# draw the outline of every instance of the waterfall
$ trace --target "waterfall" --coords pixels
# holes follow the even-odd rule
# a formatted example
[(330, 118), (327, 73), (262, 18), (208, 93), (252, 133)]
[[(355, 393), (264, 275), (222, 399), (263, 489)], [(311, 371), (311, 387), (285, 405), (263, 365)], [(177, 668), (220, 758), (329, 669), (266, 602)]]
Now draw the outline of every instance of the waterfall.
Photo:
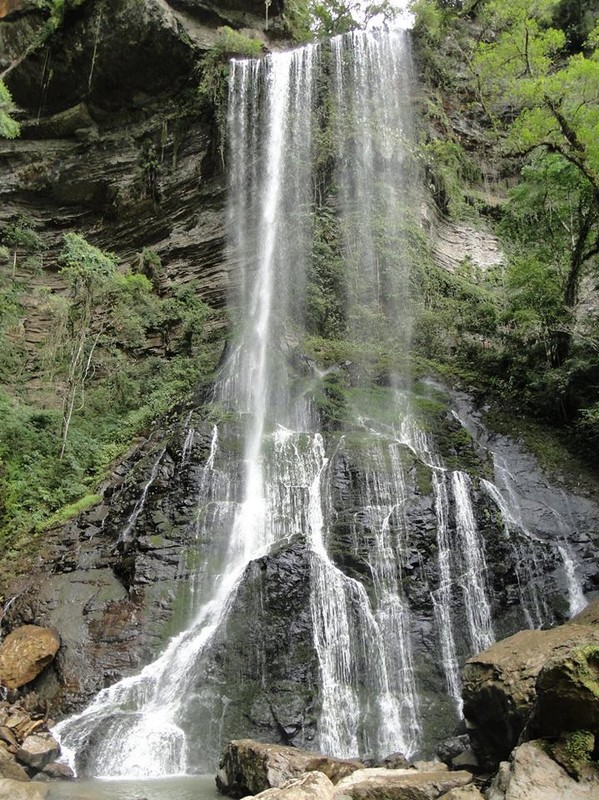
[(143, 486), (142, 492), (135, 505), (132, 512), (119, 537), (119, 542), (126, 542), (130, 537), (134, 529), (138, 519), (144, 508), (148, 493), (157, 476), (159, 467), (165, 452), (163, 448), (159, 453), (152, 467), (150, 475), (148, 479)]
[[(405, 369), (412, 335), (411, 267), (403, 233), (408, 210), (417, 205), (411, 149), (409, 46), (403, 32), (369, 31), (337, 37), (328, 43), (231, 63), (228, 114), (228, 255), (233, 277), (230, 304), (237, 325), (231, 349), (213, 391), (229, 420), (209, 428), (190, 414), (185, 421), (180, 466), (195, 477), (195, 517), (189, 528), (189, 579), (188, 624), (145, 669), (101, 691), (88, 708), (57, 726), (62, 742), (89, 775), (138, 777), (161, 776), (212, 768), (234, 703), (213, 675), (230, 619), (251, 568), (293, 545), (300, 545), (309, 568), (308, 611), (319, 684), (314, 689), (314, 745), (332, 755), (381, 757), (398, 750), (411, 757), (423, 747), (423, 720), (431, 706), (422, 684), (444, 683), (448, 697), (448, 725), (461, 714), (459, 667), (464, 658), (494, 642), (494, 595), (489, 580), (485, 536), (473, 501), (479, 486), (465, 471), (448, 467), (417, 410), (419, 398)], [(323, 278), (344, 308), (340, 325), (348, 350), (346, 395), (331, 424), (326, 383), (340, 366), (321, 369), (309, 355), (307, 309), (315, 291), (315, 244), (319, 217), (326, 214), (338, 230), (340, 276)], [(495, 484), (481, 482), (502, 515), (504, 537), (523, 534), (528, 567), (519, 572), (520, 599), (531, 626), (547, 614), (535, 582), (539, 546), (516, 521), (514, 508)], [(424, 597), (424, 617), (437, 642), (432, 664), (416, 651), (415, 595)], [(164, 454), (162, 450), (121, 537), (132, 538)], [(422, 501), (421, 520), (414, 520), (413, 498), (424, 493), (416, 487), (420, 473), (430, 482), (430, 501)], [(264, 653), (256, 654), (259, 670), (267, 670)], [(571, 558), (565, 572), (575, 581), (575, 565)], [(195, 461), (202, 446), (204, 463)]]
[(449, 522), (449, 502), (446, 477), (444, 473), (434, 473), (433, 478), (433, 487), (435, 499), (435, 508), (437, 519), (437, 535), (439, 578), (439, 588), (432, 596), (436, 621), (440, 633), (441, 655), (449, 694), (456, 704), (458, 712), (461, 713), (462, 706), (458, 659), (453, 633), (453, 625), (451, 615), (453, 588), (451, 561), (452, 548), (450, 539)]

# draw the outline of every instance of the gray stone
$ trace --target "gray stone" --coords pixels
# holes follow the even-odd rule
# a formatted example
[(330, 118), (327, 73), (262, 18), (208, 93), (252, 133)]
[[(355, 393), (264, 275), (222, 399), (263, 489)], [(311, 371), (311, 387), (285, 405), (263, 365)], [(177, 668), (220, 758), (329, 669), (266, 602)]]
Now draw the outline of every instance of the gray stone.
[(525, 743), (514, 750), (509, 763), (503, 762), (486, 796), (486, 800), (596, 800), (599, 796), (599, 775), (596, 771), (587, 773), (580, 781), (574, 779), (546, 753), (541, 743), (537, 741)]
[(334, 784), (363, 766), (360, 762), (327, 757), (307, 750), (279, 745), (266, 744), (250, 740), (237, 740), (229, 743), (223, 754), (216, 780), (219, 791), (232, 797), (239, 798), (249, 794), (257, 794), (271, 788), (281, 788), (287, 781), (299, 778), (306, 772), (321, 772)]
[(287, 781), (279, 788), (271, 788), (251, 797), (261, 798), (259, 800), (332, 800), (333, 796), (334, 786), (332, 782), (322, 772), (312, 771), (306, 773), (298, 778)]
[(60, 752), (60, 747), (57, 741), (49, 734), (33, 734), (25, 738), (20, 747), (17, 753), (17, 757), (22, 763), (39, 770), (43, 769), (49, 763), (57, 758)]
[(464, 787), (455, 788), (440, 796), (439, 800), (485, 800), (479, 789), (473, 784), (469, 785)]
[(24, 768), (14, 760), (4, 760), (0, 762), (0, 777), (22, 782), (27, 782), (31, 779)]
[(57, 762), (53, 762), (48, 764), (43, 768), (42, 773), (50, 779), (53, 780), (69, 780), (75, 777), (74, 772), (68, 764)]
[(468, 785), (474, 776), (464, 771), (451, 772), (446, 769), (422, 771), (411, 769), (401, 769), (391, 770), (380, 768), (358, 770), (338, 783), (333, 794), (334, 800), (404, 800), (435, 800), (441, 795), (454, 788)]

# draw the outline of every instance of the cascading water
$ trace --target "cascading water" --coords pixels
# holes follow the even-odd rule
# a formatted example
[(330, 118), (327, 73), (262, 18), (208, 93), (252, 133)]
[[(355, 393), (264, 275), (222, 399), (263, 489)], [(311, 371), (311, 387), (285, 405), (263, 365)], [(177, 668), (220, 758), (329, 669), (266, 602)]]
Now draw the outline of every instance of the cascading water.
[[(238, 336), (213, 392), (231, 420), (204, 430), (190, 416), (185, 420), (180, 467), (196, 474), (196, 512), (190, 535), (189, 624), (151, 665), (101, 692), (87, 709), (57, 726), (64, 747), (73, 751), (87, 773), (114, 776), (158, 776), (212, 768), (235, 702), (214, 678), (228, 624), (252, 565), (300, 542), (308, 563), (311, 640), (303, 645), (315, 653), (319, 686), (310, 688), (317, 714), (307, 741), (336, 756), (381, 756), (399, 749), (411, 756), (422, 747), (426, 713), (431, 704), (419, 676), (435, 673), (450, 697), (448, 716), (460, 712), (459, 665), (465, 656), (494, 642), (493, 598), (483, 535), (474, 505), (479, 488), (463, 470), (449, 467), (421, 423), (417, 404), (434, 402), (416, 392), (401, 369), (408, 355), (412, 325), (410, 264), (401, 245), (405, 208), (417, 205), (410, 156), (409, 51), (404, 33), (375, 31), (338, 37), (328, 44), (231, 64), (228, 128), (230, 155), (228, 220), (230, 259), (238, 278), (233, 303), (240, 321)], [(352, 353), (343, 417), (326, 425), (322, 387), (340, 365), (319, 370), (303, 353), (308, 305), (320, 291), (334, 292), (332, 272), (324, 275), (325, 289), (314, 284), (314, 233), (323, 215), (338, 227), (343, 275), (338, 291), (344, 335)], [(503, 488), (481, 481), (503, 517), (503, 539), (523, 531), (529, 572), (520, 572), (522, 606), (530, 625), (540, 625), (547, 614), (537, 589), (525, 585), (543, 548), (516, 520)], [(421, 603), (441, 652), (432, 665), (416, 652), (415, 604)], [(162, 450), (121, 538), (134, 533), (164, 452)], [(272, 709), (272, 693), (266, 686), (267, 658), (255, 651), (262, 703)], [(413, 503), (424, 494), (418, 483), (429, 484), (430, 501), (417, 513)], [(204, 437), (204, 464), (194, 465), (195, 446)], [(324, 197), (322, 171), (330, 185)]]

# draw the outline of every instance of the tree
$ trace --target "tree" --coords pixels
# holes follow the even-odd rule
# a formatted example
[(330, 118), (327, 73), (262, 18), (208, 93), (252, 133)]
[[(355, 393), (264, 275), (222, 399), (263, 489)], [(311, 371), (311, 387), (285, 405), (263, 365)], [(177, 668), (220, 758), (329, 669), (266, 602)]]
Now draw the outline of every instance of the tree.
[[(514, 0), (508, 4), (493, 0), (483, 6), (480, 17), (485, 27), (486, 40), (478, 43), (471, 63), (485, 102), (505, 135), (504, 148), (507, 153), (532, 159), (532, 164), (541, 165), (546, 189), (554, 179), (560, 179), (561, 213), (556, 214), (551, 202), (546, 204), (548, 218), (543, 224), (552, 228), (552, 214), (568, 235), (561, 243), (568, 256), (568, 265), (563, 280), (563, 304), (567, 313), (572, 312), (577, 303), (580, 283), (585, 268), (599, 253), (599, 28), (595, 28), (588, 40), (585, 52), (564, 56), (566, 37), (563, 31), (551, 26), (551, 22), (560, 4), (558, 0)], [(566, 329), (559, 332), (554, 349), (555, 365), (562, 363), (569, 354), (571, 334)], [(523, 175), (532, 179), (531, 190), (541, 174), (532, 170)], [(548, 160), (539, 160), (539, 154), (553, 157)], [(554, 186), (546, 197), (555, 196)]]
[(4, 82), (0, 79), (0, 137), (9, 139), (13, 139), (19, 136), (20, 132), (20, 126), (18, 122), (11, 117), (15, 109), (11, 94)]
[(68, 233), (64, 235), (65, 243), (61, 256), (64, 266), (59, 273), (67, 279), (72, 303), (69, 313), (70, 347), (70, 356), (62, 411), (60, 460), (64, 455), (70, 426), (76, 402), (79, 398), (81, 408), (84, 404), (85, 385), (92, 369), (94, 352), (106, 324), (96, 313), (101, 302), (112, 288), (116, 279), (116, 260), (114, 256), (103, 252), (86, 241), (80, 234)]
[(365, 27), (374, 18), (379, 18), (384, 21), (393, 19), (398, 11), (391, 0), (380, 0), (376, 2), (365, 3), (358, 0), (292, 0), (285, 3), (284, 19), (295, 39), (302, 41), (315, 38), (334, 36)]

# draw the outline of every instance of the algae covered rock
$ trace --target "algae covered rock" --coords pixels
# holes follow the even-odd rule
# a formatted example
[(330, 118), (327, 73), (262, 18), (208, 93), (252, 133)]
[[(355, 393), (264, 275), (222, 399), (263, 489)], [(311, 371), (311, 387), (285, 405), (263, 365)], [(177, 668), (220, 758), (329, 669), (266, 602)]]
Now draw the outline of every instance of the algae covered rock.
[(0, 683), (10, 689), (16, 689), (34, 680), (54, 658), (60, 647), (60, 640), (58, 636), (53, 630), (34, 625), (26, 625), (13, 630), (4, 640), (0, 646)]

